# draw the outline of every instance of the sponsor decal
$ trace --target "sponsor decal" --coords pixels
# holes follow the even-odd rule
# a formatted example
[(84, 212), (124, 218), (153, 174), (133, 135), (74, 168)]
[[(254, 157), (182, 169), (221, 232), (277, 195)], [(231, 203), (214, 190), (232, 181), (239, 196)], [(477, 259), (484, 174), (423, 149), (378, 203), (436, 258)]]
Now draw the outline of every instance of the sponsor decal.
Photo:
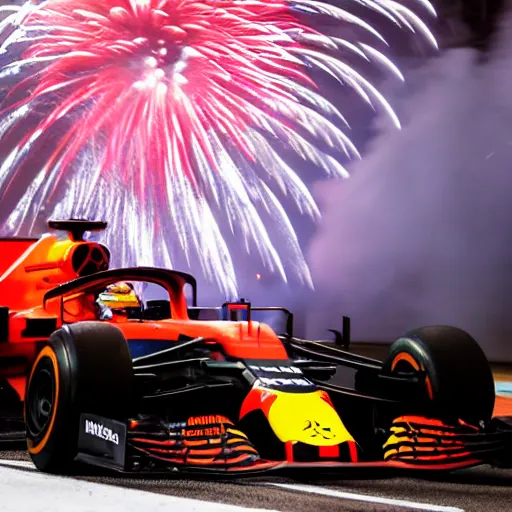
[(303, 373), (301, 369), (293, 366), (260, 366), (250, 365), (249, 368), (255, 372), (272, 373), (278, 373), (297, 374), (301, 374)]
[(212, 425), (219, 424), (227, 422), (231, 422), (226, 417), (219, 415), (206, 415), (200, 416), (190, 417), (187, 422), (188, 426), (203, 425)]
[(105, 426), (101, 423), (86, 419), (85, 422), (85, 433), (98, 438), (105, 440), (119, 446), (119, 434), (114, 432), (113, 430)]
[(214, 427), (203, 429), (192, 429), (184, 430), (182, 434), (186, 437), (220, 437), (224, 432), (224, 428)]
[(306, 388), (315, 388), (314, 384), (308, 379), (304, 375), (303, 371), (298, 367), (291, 364), (281, 363), (278, 361), (252, 361), (246, 366), (257, 379), (256, 381), (259, 386), (274, 389), (288, 388), (287, 391), (292, 392), (304, 392)]
[(275, 386), (279, 387), (284, 386), (313, 386), (312, 382), (304, 378), (270, 378), (262, 377), (258, 380), (260, 380), (261, 384), (265, 386)]
[(89, 463), (94, 459), (93, 463), (105, 467), (123, 470), (125, 469), (125, 456), (127, 425), (123, 422), (114, 420), (91, 414), (82, 413), (81, 416), (78, 440), (78, 452), (76, 460)]
[(330, 440), (335, 438), (336, 434), (331, 431), (333, 430), (329, 427), (322, 427), (319, 422), (315, 421), (307, 420), (303, 431), (307, 433), (311, 438), (320, 437), (326, 440)]
[(190, 417), (187, 421), (187, 427), (182, 430), (182, 435), (186, 437), (204, 437), (217, 438), (223, 435), (225, 432), (224, 424), (231, 424), (230, 420), (224, 416), (220, 415), (205, 415), (203, 416), (198, 416)]

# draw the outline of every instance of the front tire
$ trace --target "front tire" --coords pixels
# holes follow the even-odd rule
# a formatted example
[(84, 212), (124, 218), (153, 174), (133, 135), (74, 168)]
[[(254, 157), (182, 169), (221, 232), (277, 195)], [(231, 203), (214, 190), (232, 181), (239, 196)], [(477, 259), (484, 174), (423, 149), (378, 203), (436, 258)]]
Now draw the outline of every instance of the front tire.
[(429, 326), (411, 330), (393, 343), (383, 367), (384, 373), (392, 375), (401, 372), (421, 371), (426, 373), (425, 391), (434, 413), (441, 419), (454, 420), (460, 419), (471, 424), (487, 423), (492, 417), (495, 400), (495, 389), (493, 376), (487, 358), (478, 344), (466, 331), (450, 326)]
[(66, 325), (53, 333), (48, 342), (37, 357), (28, 380), (24, 406), (28, 452), (36, 467), (42, 471), (54, 473), (66, 473), (71, 469), (77, 450), (80, 413), (88, 413), (120, 420), (125, 419), (130, 408), (134, 380), (132, 362), (128, 346), (122, 332), (113, 325), (96, 322), (81, 322), (76, 324)]

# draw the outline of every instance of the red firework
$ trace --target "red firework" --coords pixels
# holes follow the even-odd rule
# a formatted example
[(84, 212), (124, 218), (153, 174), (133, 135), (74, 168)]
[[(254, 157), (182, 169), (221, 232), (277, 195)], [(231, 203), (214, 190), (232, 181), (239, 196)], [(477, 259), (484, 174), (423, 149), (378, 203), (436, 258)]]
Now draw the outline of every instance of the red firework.
[(270, 75), (278, 71), (280, 77), (310, 84), (309, 79), (285, 51), (298, 43), (284, 36), (287, 30), (306, 29), (295, 21), (285, 3), (275, 0), (261, 2), (170, 0), (50, 0), (44, 9), (36, 11), (27, 18), (25, 26), (49, 27), (49, 34), (31, 44), (23, 58), (49, 62), (39, 74), (34, 74), (13, 88), (11, 95), (35, 85), (30, 95), (17, 104), (8, 106), (10, 110), (57, 91), (66, 95), (37, 127), (27, 133), (18, 146), (23, 147), (39, 133), (47, 133), (56, 121), (81, 108), (79, 117), (61, 139), (45, 166), (49, 170), (59, 162), (61, 177), (79, 152), (90, 140), (92, 134), (103, 133), (107, 140), (99, 168), (104, 172), (116, 168), (128, 174), (127, 182), (137, 175), (142, 188), (150, 170), (153, 186), (165, 187), (165, 173), (181, 172), (197, 186), (196, 167), (190, 151), (197, 144), (212, 170), (220, 170), (207, 134), (213, 129), (251, 161), (255, 161), (255, 149), (248, 137), (248, 126), (257, 127), (260, 120), (253, 114), (270, 103), (290, 96), (288, 88)]
[[(137, 263), (172, 265), (169, 248), (176, 239), (187, 258), (193, 249), (206, 276), (213, 276), (224, 291), (234, 295), (236, 281), (232, 258), (216, 215), (223, 215), (241, 248), (255, 247), (267, 268), (287, 279), (285, 264), (275, 247), (263, 215), (268, 215), (277, 228), (278, 242), (285, 245), (287, 266), (311, 286), (311, 276), (289, 218), (276, 195), (276, 187), (293, 199), (302, 212), (318, 218), (319, 210), (306, 186), (277, 150), (276, 142), (329, 175), (347, 177), (347, 172), (333, 154), (359, 155), (356, 149), (340, 126), (348, 126), (340, 112), (317, 89), (305, 70), (313, 67), (354, 90), (366, 104), (383, 107), (397, 126), (399, 120), (378, 90), (341, 57), (345, 51), (367, 62), (374, 60), (402, 79), (399, 70), (373, 46), (323, 34), (298, 22), (294, 10), (306, 16), (322, 15), (357, 27), (381, 43), (385, 39), (370, 24), (339, 7), (317, 0), (294, 0), (292, 5), (282, 0), (32, 0), (21, 7), (0, 5), (0, 13), (10, 13), (0, 24), (0, 57), (8, 61), (0, 69), (0, 93), (9, 90), (0, 110), (0, 135), (6, 156), (0, 164), (0, 195), (4, 196), (17, 182), (21, 196), (3, 224), (2, 232), (18, 233), (27, 222), (33, 230), (36, 220), (52, 204), (64, 215), (108, 217), (113, 226), (113, 249), (125, 258), (127, 247), (134, 247)], [(354, 0), (399, 25), (420, 33), (436, 44), (426, 26), (414, 13), (397, 2), (388, 0)], [(57, 190), (64, 191), (55, 206)], [(432, 10), (428, 0), (418, 0)], [(271, 189), (265, 178), (273, 179)]]

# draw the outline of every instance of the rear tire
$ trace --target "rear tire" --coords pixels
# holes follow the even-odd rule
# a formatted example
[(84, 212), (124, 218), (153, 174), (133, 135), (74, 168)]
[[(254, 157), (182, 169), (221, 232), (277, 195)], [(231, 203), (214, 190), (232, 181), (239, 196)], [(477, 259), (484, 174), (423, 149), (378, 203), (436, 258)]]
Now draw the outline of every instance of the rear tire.
[(399, 372), (426, 371), (426, 392), (435, 413), (440, 419), (455, 420), (459, 419), (476, 426), (481, 422), (487, 423), (492, 417), (495, 400), (495, 388), (493, 376), (486, 357), (479, 345), (466, 331), (450, 326), (430, 326), (411, 330), (392, 344), (383, 369), (386, 374), (393, 374)]
[(28, 380), (24, 406), (28, 452), (36, 467), (42, 471), (54, 473), (66, 473), (71, 469), (77, 450), (80, 414), (88, 413), (120, 420), (125, 419), (129, 412), (134, 380), (132, 362), (128, 346), (122, 333), (116, 326), (97, 322), (81, 322), (74, 324), (66, 325), (52, 334), (48, 343), (37, 356)]

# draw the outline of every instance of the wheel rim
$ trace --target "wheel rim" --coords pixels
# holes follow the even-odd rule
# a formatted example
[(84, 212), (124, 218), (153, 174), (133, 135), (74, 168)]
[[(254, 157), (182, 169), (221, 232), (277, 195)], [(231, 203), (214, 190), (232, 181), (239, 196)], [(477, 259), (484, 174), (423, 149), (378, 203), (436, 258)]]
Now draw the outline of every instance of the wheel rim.
[(27, 409), (26, 421), (28, 434), (33, 441), (38, 442), (45, 434), (49, 427), (55, 402), (55, 394), (56, 390), (54, 369), (51, 360), (45, 356), (40, 361), (30, 381), (29, 388), (27, 392)]

